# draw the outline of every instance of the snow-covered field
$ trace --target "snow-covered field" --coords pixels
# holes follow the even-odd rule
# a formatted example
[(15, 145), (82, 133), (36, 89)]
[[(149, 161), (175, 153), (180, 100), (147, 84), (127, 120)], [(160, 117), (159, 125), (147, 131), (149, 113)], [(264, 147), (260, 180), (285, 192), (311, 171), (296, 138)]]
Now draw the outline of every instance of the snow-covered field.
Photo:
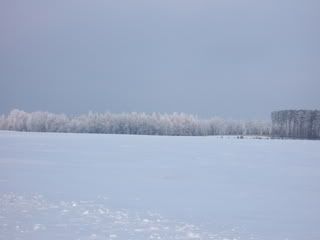
[(208, 239), (225, 240), (256, 239), (279, 240), (302, 240), (320, 239), (320, 141), (297, 140), (237, 139), (233, 137), (177, 137), (44, 133), (3, 132), (0, 135), (0, 240), (21, 239), (25, 240), (34, 239), (64, 240), (89, 239)]

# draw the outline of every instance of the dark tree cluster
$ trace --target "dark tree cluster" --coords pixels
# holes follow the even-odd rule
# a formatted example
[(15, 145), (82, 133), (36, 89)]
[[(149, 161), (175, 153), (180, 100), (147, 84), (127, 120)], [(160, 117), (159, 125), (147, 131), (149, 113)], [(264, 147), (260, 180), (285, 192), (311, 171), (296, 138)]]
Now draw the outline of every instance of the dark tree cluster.
[(284, 110), (282, 111), (278, 111), (272, 112), (271, 116), (272, 120), (272, 137), (277, 137), (311, 139), (320, 139), (320, 111), (316, 110)]
[(151, 135), (197, 136), (218, 135), (270, 135), (271, 125), (269, 122), (259, 121), (244, 121), (224, 120), (220, 118), (200, 119), (195, 116), (182, 113), (165, 114), (155, 113), (150, 114), (142, 113), (89, 113), (84, 115), (74, 116), (68, 116), (64, 114), (55, 114), (47, 112), (32, 112), (30, 113), (19, 110), (13, 110), (6, 116), (0, 116), (0, 129), (5, 130), (44, 132), (61, 132), (84, 133), (128, 134)]

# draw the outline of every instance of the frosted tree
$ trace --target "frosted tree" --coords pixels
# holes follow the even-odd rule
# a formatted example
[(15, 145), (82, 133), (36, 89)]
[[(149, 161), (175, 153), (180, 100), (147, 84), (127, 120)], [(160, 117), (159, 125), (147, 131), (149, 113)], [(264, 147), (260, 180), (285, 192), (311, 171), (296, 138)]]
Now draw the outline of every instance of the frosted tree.
[(286, 110), (282, 111), (272, 112), (272, 136), (277, 137), (301, 138), (309, 138), (311, 139), (320, 138), (319, 130), (320, 126), (319, 115), (320, 111), (314, 110), (315, 111), (307, 110)]
[[(266, 135), (270, 134), (270, 123), (258, 121), (246, 121), (248, 122), (229, 120), (225, 120), (220, 118), (200, 119), (196, 116), (182, 113), (165, 114), (155, 113), (150, 114), (142, 113), (122, 113), (118, 114), (108, 113), (98, 113), (90, 112), (86, 114), (75, 116), (67, 116), (63, 114), (56, 114), (45, 112), (35, 112), (27, 113), (23, 111), (15, 109), (10, 112), (7, 116), (1, 116), (0, 121), (0, 128), (7, 130), (44, 132), (64, 132), (87, 133), (124, 134), (168, 135), (189, 136), (226, 135)], [(291, 129), (284, 119), (287, 113), (283, 114), (282, 113), (273, 115), (273, 119), (280, 119), (273, 125), (273, 132), (285, 131), (281, 128), (283, 128), (287, 131)], [(297, 124), (292, 126), (293, 131), (301, 131), (306, 128), (311, 129), (307, 134), (313, 134), (320, 131), (318, 125), (306, 126)], [(320, 115), (311, 115), (307, 117), (314, 122), (319, 122)], [(295, 117), (292, 121), (296, 121), (301, 122), (301, 117)]]

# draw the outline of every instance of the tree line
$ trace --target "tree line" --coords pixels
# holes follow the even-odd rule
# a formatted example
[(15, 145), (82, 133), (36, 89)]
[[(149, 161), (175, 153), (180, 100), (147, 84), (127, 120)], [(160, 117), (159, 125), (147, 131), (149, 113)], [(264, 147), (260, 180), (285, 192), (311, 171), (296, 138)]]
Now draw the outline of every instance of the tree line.
[(163, 114), (155, 113), (150, 114), (133, 112), (131, 113), (98, 113), (90, 112), (87, 114), (72, 116), (68, 116), (64, 114), (56, 114), (42, 111), (32, 112), (27, 112), (17, 109), (13, 109), (9, 114), (0, 116), (0, 130), (7, 130), (37, 132), (59, 132), (82, 133), (126, 134), (151, 135), (193, 136), (222, 135), (252, 135), (269, 136), (271, 132), (271, 126), (270, 122), (264, 121), (244, 121), (226, 120), (216, 117), (208, 119), (201, 119), (196, 116), (182, 113)]
[(272, 112), (271, 116), (272, 120), (272, 136), (277, 137), (297, 138), (310, 139), (320, 139), (320, 111), (316, 110), (285, 110), (279, 111)]

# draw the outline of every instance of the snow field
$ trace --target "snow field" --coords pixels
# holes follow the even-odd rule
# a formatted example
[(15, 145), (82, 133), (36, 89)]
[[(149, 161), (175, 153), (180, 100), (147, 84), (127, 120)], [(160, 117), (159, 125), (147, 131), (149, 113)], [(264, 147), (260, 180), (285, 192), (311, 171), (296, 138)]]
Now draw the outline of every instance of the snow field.
[(320, 141), (296, 140), (280, 140), (227, 137), (170, 137), (90, 134), (34, 133), (0, 131), (0, 239), (121, 239), (193, 239), (240, 240), (244, 239), (271, 240), (320, 240), (320, 230), (318, 226), (320, 221)]
[(169, 239), (195, 239), (238, 240), (234, 237), (229, 238), (230, 234), (223, 233), (213, 234), (207, 232), (194, 225), (166, 219), (157, 214), (149, 212), (142, 213), (125, 210), (115, 210), (107, 208), (108, 204), (105, 199), (101, 198), (96, 201), (67, 201), (51, 202), (47, 200), (41, 195), (23, 196), (12, 193), (0, 195), (0, 227), (1, 237), (9, 239), (77, 239), (81, 240), (102, 239)]

